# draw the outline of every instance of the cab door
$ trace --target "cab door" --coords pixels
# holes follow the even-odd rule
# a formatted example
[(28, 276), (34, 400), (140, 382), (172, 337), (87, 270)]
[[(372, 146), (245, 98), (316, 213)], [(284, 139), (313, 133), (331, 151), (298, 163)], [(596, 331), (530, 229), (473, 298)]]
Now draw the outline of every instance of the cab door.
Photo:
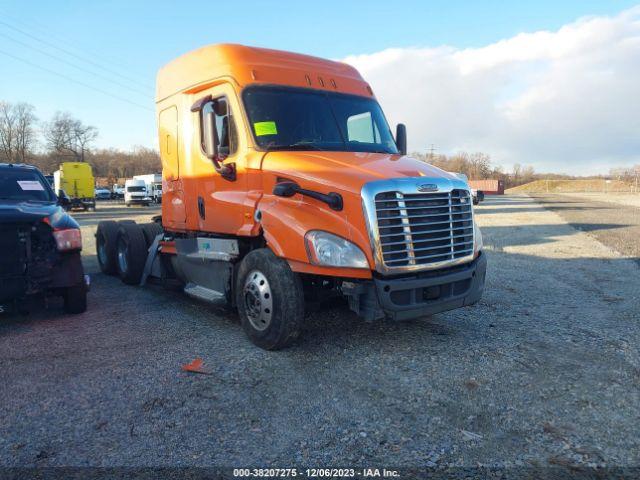
[[(199, 128), (194, 129), (197, 141), (192, 142), (196, 151), (193, 152), (194, 166), (198, 180), (198, 196), (195, 200), (198, 214), (198, 230), (207, 233), (237, 234), (245, 222), (247, 183), (245, 163), (246, 147), (246, 139), (240, 134), (243, 130), (238, 101), (234, 90), (229, 84), (222, 84), (193, 96), (195, 101), (210, 96), (210, 101), (204, 103), (198, 114)], [(225, 164), (235, 164), (236, 174), (235, 179), (224, 178), (215, 168), (213, 163), (204, 153), (202, 141), (202, 115), (214, 111), (218, 143), (219, 161)]]

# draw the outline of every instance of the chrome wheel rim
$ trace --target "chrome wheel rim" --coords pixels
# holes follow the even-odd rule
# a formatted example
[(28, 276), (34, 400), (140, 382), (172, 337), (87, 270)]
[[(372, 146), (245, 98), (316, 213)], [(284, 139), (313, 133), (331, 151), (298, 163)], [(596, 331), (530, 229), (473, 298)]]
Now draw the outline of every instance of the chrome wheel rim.
[(117, 254), (118, 260), (118, 264), (121, 272), (127, 272), (127, 268), (128, 264), (127, 259), (128, 246), (126, 242), (120, 240), (118, 243), (118, 250)]
[(273, 301), (271, 289), (268, 281), (265, 275), (261, 272), (257, 270), (253, 270), (248, 274), (244, 285), (243, 292), (245, 311), (249, 321), (256, 330), (262, 331), (268, 328), (271, 322), (273, 311)]

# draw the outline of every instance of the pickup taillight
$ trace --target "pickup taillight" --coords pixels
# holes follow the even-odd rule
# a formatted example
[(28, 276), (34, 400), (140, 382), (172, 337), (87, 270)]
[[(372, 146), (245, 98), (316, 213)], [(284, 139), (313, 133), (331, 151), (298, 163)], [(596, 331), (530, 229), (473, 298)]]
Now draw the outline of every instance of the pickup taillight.
[(64, 230), (58, 230), (53, 232), (53, 235), (56, 241), (58, 251), (82, 250), (82, 240), (81, 233), (79, 229), (66, 229)]

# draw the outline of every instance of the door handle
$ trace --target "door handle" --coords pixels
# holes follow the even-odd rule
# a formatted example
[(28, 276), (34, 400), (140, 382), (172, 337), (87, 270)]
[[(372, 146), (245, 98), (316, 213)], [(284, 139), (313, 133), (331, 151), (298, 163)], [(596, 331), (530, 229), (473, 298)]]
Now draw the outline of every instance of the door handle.
[(199, 214), (202, 220), (206, 219), (205, 218), (205, 206), (203, 198), (200, 195), (198, 198), (198, 208)]

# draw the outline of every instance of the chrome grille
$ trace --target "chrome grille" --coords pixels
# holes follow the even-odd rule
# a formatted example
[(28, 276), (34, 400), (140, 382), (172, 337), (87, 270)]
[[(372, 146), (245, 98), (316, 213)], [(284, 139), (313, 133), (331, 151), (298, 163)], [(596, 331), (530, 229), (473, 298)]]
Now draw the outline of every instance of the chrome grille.
[(471, 196), (467, 190), (454, 189), (446, 192), (422, 193), (403, 193), (398, 191), (380, 192), (375, 195), (375, 208), (382, 261), (388, 269), (407, 267), (413, 269), (438, 265), (457, 261), (465, 257), (472, 256), (474, 237)]

